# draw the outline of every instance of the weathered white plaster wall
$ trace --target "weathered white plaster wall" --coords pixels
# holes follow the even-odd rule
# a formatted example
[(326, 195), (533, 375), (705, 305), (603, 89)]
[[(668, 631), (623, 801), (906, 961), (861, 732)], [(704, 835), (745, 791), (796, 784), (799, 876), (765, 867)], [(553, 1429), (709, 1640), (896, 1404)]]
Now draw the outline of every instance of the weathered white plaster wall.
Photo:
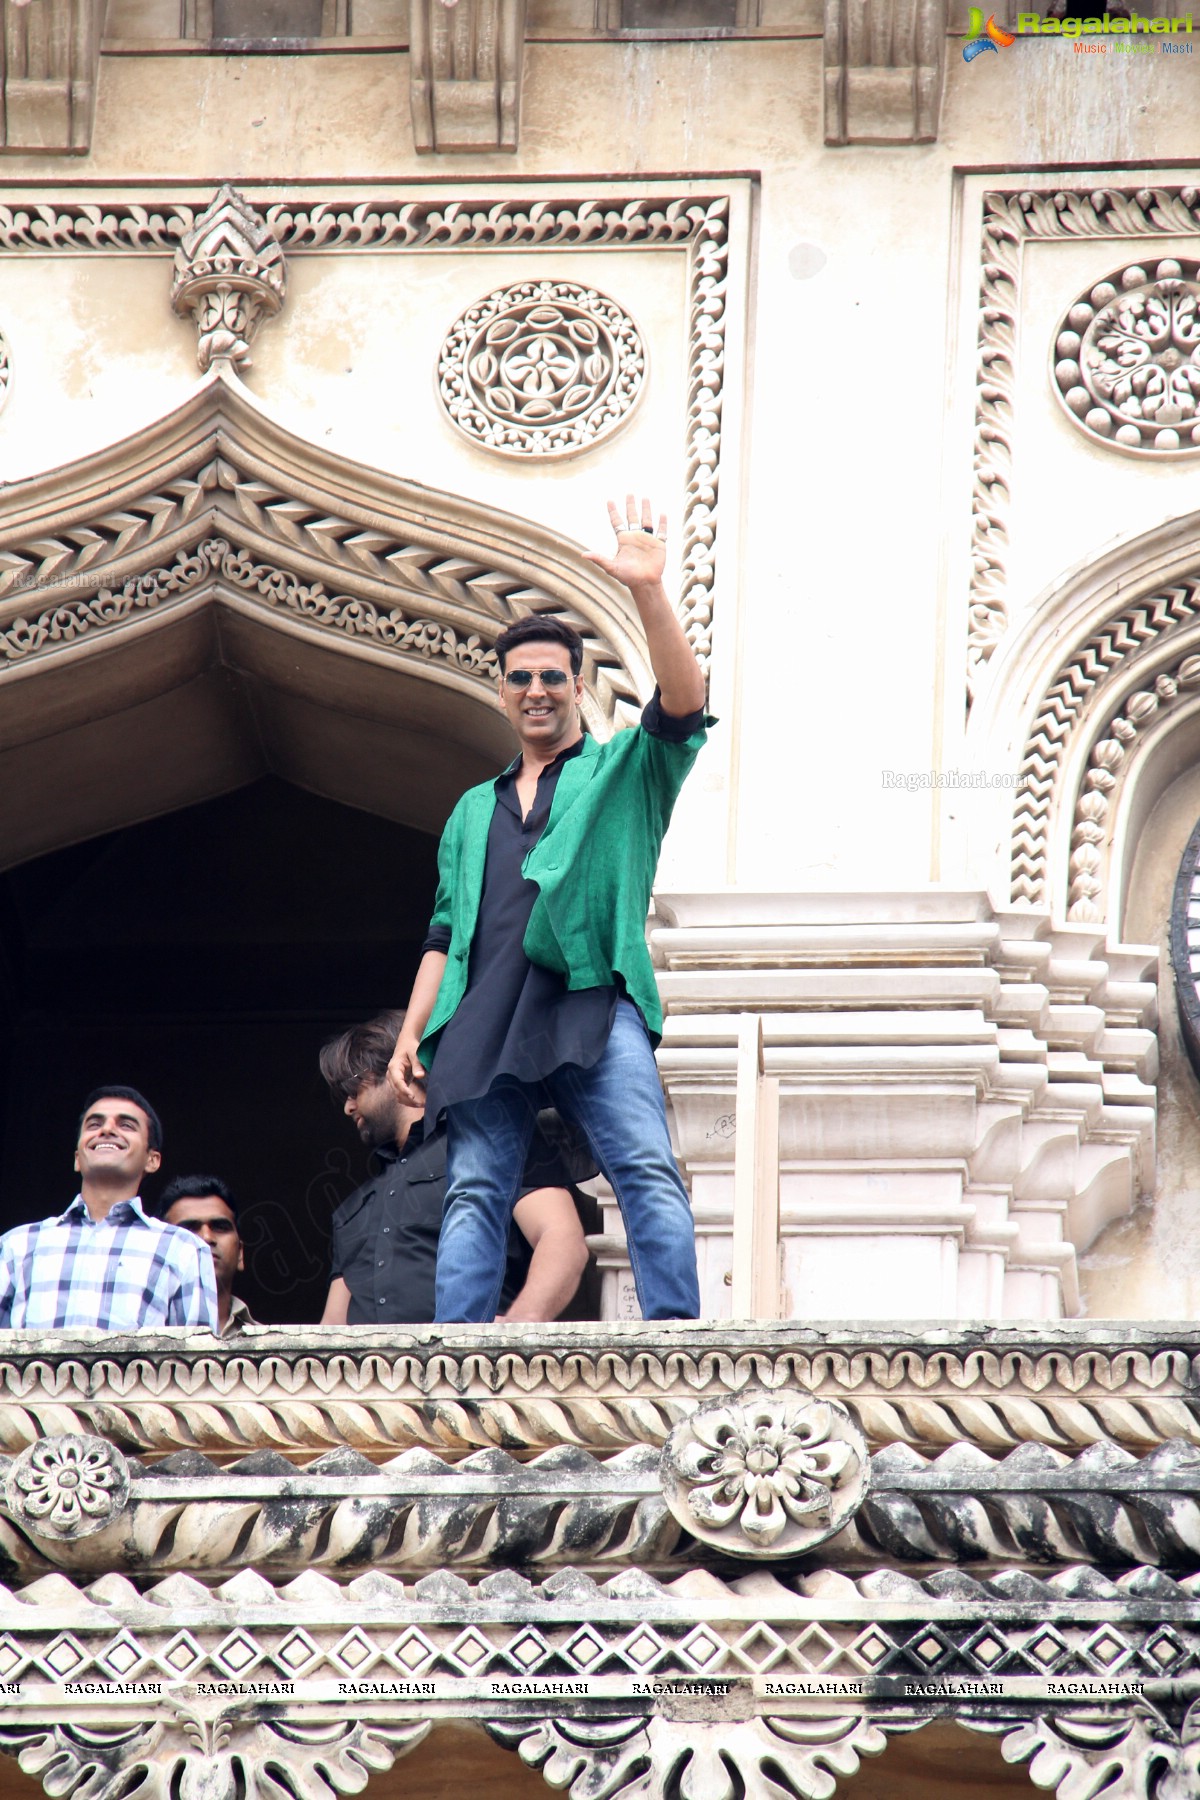
[[(968, 202), (957, 230), (955, 168), (1180, 156), (1188, 150), (1200, 59), (1078, 59), (1068, 46), (1024, 46), (966, 67), (950, 43), (942, 136), (936, 146), (828, 149), (822, 143), (818, 22), (790, 6), (778, 22), (809, 37), (684, 43), (552, 41), (550, 33), (586, 28), (572, 13), (535, 16), (527, 57), (521, 149), (508, 159), (413, 154), (404, 52), (288, 56), (111, 55), (103, 61), (92, 155), (71, 169), (92, 179), (463, 179), (757, 169), (763, 172), (751, 327), (740, 642), (718, 644), (729, 675), (722, 704), (737, 747), (737, 804), (725, 878), (789, 887), (901, 884), (969, 874), (950, 826), (971, 801), (885, 787), (883, 770), (915, 771), (958, 762), (967, 520), (962, 398), (973, 382), (973, 344), (962, 326), (978, 276)], [(462, 303), (531, 265), (527, 257), (446, 258), (407, 286), (401, 260), (296, 259), (288, 313), (261, 336), (254, 390), (292, 426), (384, 466), (413, 470), (590, 540), (595, 495), (677, 466), (679, 261), (625, 254), (602, 280), (645, 323), (655, 366), (642, 415), (605, 448), (555, 470), (519, 470), (457, 444), (430, 403), (432, 353)], [(139, 422), (186, 387), (187, 331), (155, 305), (156, 270), (127, 263), (111, 278), (91, 262), (87, 276), (0, 272), (0, 297), (22, 355), (11, 410), (0, 428), (0, 464), (11, 479), (26, 459), (19, 436), (38, 427), (37, 467), (65, 437), (80, 449)], [(1138, 468), (1075, 434), (1047, 388), (1046, 361), (1053, 324), (1076, 290), (1123, 261), (1119, 245), (1049, 244), (1031, 251), (1020, 322), (1010, 590), (1016, 618), (1061, 571), (1119, 532), (1137, 530), (1200, 498), (1200, 471), (1188, 466)], [(154, 24), (153, 11), (123, 0), (108, 28), (125, 46)], [(47, 346), (26, 352), (27, 323), (55, 320)], [(11, 177), (45, 175), (39, 159), (12, 157)], [(589, 255), (553, 259), (565, 274), (602, 265)], [(373, 27), (404, 37), (380, 0)], [(726, 471), (726, 517), (737, 497), (737, 471)], [(69, 419), (55, 404), (55, 387), (76, 401)], [(731, 568), (721, 571), (728, 616)]]

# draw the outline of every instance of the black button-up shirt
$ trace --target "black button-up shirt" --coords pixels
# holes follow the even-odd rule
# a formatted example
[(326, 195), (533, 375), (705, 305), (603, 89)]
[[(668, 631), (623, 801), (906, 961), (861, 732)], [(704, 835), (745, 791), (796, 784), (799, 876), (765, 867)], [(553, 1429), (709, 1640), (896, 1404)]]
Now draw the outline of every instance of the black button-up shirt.
[[(446, 1137), (443, 1129), (424, 1136), (422, 1120), (416, 1121), (403, 1147), (373, 1153), (381, 1168), (342, 1203), (334, 1213), (331, 1275), (342, 1279), (350, 1291), (348, 1324), (433, 1323), (437, 1249), (446, 1184)], [(595, 1172), (595, 1165), (573, 1152), (570, 1136), (551, 1143), (540, 1128), (532, 1145), (519, 1197), (544, 1185), (567, 1187)], [(515, 1222), (510, 1228), (508, 1258), (499, 1309), (504, 1311), (524, 1285), (533, 1252)]]

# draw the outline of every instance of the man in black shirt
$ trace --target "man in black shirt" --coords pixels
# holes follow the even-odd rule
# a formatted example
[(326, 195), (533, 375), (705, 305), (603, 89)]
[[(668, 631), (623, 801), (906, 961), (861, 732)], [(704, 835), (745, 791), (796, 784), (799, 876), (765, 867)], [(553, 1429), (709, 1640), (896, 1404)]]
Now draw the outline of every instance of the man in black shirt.
[[(371, 1151), (377, 1170), (334, 1212), (331, 1285), (321, 1323), (427, 1323), (433, 1321), (436, 1257), (446, 1182), (445, 1130), (424, 1134), (423, 1109), (402, 1103), (384, 1076), (403, 1022), (403, 1013), (391, 1012), (345, 1032), (325, 1045), (320, 1054), (321, 1075)], [(583, 1232), (567, 1182), (593, 1171), (569, 1168), (541, 1133), (531, 1149), (509, 1236), (508, 1261), (498, 1317), (509, 1322), (556, 1319), (573, 1296), (588, 1258)]]

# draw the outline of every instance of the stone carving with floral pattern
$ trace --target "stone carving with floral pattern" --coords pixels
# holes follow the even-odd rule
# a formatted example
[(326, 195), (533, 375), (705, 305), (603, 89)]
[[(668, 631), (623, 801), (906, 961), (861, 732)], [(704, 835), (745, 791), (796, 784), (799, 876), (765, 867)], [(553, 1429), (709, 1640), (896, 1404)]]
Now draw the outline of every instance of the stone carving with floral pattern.
[(881, 1754), (887, 1739), (878, 1725), (860, 1714), (808, 1719), (769, 1717), (747, 1720), (731, 1717), (718, 1723), (689, 1720), (685, 1701), (682, 1717), (531, 1719), (487, 1723), (488, 1733), (542, 1772), (552, 1789), (568, 1788), (573, 1800), (602, 1796), (612, 1800), (659, 1800), (679, 1794), (685, 1800), (738, 1800), (738, 1796), (777, 1796), (782, 1800), (832, 1800), (838, 1780), (856, 1774), (862, 1757)]
[[(382, 1724), (337, 1720), (316, 1722), (208, 1716), (177, 1703), (172, 1720), (140, 1723), (127, 1729), (92, 1729), (85, 1725), (42, 1727), (12, 1722), (0, 1723), (0, 1749), (15, 1755), (23, 1771), (40, 1778), (62, 1800), (77, 1792), (91, 1800), (112, 1800), (135, 1793), (139, 1800), (169, 1800), (181, 1794), (195, 1800), (292, 1800), (299, 1793), (307, 1800), (331, 1800), (334, 1795), (359, 1794), (372, 1775), (385, 1771), (426, 1736), (430, 1725), (423, 1721)], [(282, 1768), (291, 1776), (286, 1785), (278, 1778)]]
[(1200, 450), (1200, 264), (1170, 258), (1159, 261), (1152, 271), (1135, 263), (1097, 283), (1071, 306), (1057, 333), (1053, 375), (1057, 393), (1072, 417), (1092, 438), (1132, 452), (1169, 453)]
[(623, 422), (639, 399), (646, 375), (646, 352), (636, 325), (617, 303), (593, 289), (568, 282), (542, 280), (497, 289), (455, 321), (441, 349), (438, 372), (440, 397), (451, 419), (469, 438), (501, 454), (540, 457), (573, 455), (592, 446)]
[(215, 360), (226, 359), (241, 371), (251, 366), (250, 344), (262, 321), (280, 312), (286, 295), (286, 267), (282, 250), (269, 225), (242, 195), (225, 183), (208, 208), (181, 240), (175, 256), (171, 306), (181, 316), (192, 316), (198, 331), (197, 360), (204, 373)]
[(128, 1467), (121, 1453), (100, 1437), (69, 1434), (37, 1441), (12, 1462), (5, 1484), (5, 1508), (11, 1517), (36, 1537), (69, 1540), (88, 1536), (102, 1529), (126, 1504), (130, 1483)]
[(739, 1555), (792, 1554), (824, 1541), (846, 1523), (864, 1498), (869, 1478), (866, 1441), (844, 1408), (837, 1404), (763, 1395), (736, 1403), (701, 1408), (677, 1425), (663, 1451), (663, 1481), (667, 1500), (676, 1516), (694, 1536)]

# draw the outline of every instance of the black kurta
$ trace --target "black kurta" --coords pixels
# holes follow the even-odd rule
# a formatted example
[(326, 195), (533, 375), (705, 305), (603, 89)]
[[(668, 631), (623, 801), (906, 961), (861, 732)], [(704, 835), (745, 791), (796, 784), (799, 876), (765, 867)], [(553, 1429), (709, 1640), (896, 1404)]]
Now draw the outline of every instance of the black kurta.
[[(560, 974), (530, 962), (522, 944), (539, 888), (521, 874), (522, 864), (545, 830), (562, 766), (582, 749), (582, 738), (563, 752), (541, 772), (531, 812), (522, 820), (515, 784), (522, 764), (519, 755), (495, 781), (496, 801), (489, 828), (483, 888), (470, 957), (467, 991), (442, 1033), (429, 1079), (427, 1117), (437, 1120), (447, 1106), (483, 1096), (494, 1082), (505, 1077), (534, 1085), (566, 1063), (587, 1069), (597, 1063), (607, 1043), (620, 991), (615, 984), (569, 991)], [(662, 713), (658, 689), (642, 714), (641, 729), (671, 741), (683, 741), (703, 724), (704, 711), (680, 719)], [(451, 937), (447, 928), (431, 928), (422, 950), (448, 951)]]

